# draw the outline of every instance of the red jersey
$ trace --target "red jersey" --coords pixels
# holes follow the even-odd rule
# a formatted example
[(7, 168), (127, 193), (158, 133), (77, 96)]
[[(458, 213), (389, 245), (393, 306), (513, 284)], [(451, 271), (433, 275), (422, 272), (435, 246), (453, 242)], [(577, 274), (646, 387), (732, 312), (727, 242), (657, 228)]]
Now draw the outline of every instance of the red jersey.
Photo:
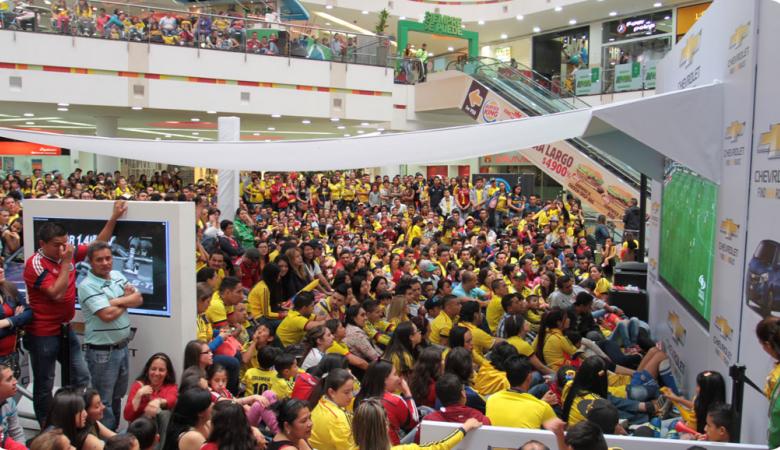
[[(455, 423), (462, 423), (471, 418), (477, 419), (484, 425), (491, 425), (490, 419), (477, 410), (473, 408), (463, 405), (451, 405), (453, 406), (443, 407), (425, 416), (425, 421), (433, 421)], [(419, 428), (416, 435), (415, 442), (419, 442), (420, 436), (420, 432)]]
[(405, 399), (398, 395), (389, 392), (385, 392), (382, 399), (382, 403), (385, 408), (389, 424), (388, 434), (392, 445), (400, 445), (399, 430), (409, 431), (416, 426), (419, 418), (416, 406), (413, 400), (409, 399)]
[[(43, 289), (51, 287), (58, 277), (61, 269), (60, 263), (45, 256), (42, 252), (38, 251), (25, 262), (24, 279), (26, 285), (29, 304), (33, 312), (33, 320), (25, 328), (26, 332), (35, 336), (54, 336), (59, 334), (61, 324), (70, 322), (73, 318), (75, 313), (76, 287), (75, 283), (76, 271), (72, 268), (69, 274), (68, 286), (61, 300), (55, 301), (47, 296)], [(87, 245), (79, 245), (75, 250), (72, 265), (82, 260), (86, 257)]]

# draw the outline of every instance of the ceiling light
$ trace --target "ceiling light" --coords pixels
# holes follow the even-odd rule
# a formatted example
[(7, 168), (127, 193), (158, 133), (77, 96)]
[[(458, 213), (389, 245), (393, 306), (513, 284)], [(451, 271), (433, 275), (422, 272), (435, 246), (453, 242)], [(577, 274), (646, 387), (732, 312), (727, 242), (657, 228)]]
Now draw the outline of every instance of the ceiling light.
[(344, 20), (327, 13), (319, 11), (315, 11), (315, 14), (326, 20), (350, 29), (359, 33), (369, 35), (375, 35), (377, 34), (364, 28), (360, 27), (349, 21)]
[(209, 110), (208, 109), (207, 114), (215, 114), (218, 112), (213, 110)]
[(537, 26), (533, 27), (533, 32), (536, 33), (540, 32), (541, 30), (541, 28)]
[(333, 9), (333, 5), (326, 5), (325, 8), (329, 10)]
[(485, 23), (485, 21), (483, 20), (478, 20), (478, 25), (484, 25)]
[(554, 9), (555, 12), (561, 12), (563, 8), (560, 6), (556, 6)]
[(259, 136), (262, 134), (258, 132), (256, 132), (252, 134), (254, 135), (252, 136)]
[(171, 138), (172, 136), (173, 135), (167, 134), (163, 137), (167, 138)]
[(367, 122), (363, 122), (362, 121), (361, 126), (365, 126), (364, 127), (371, 125)]
[(35, 122), (28, 121), (24, 123), (27, 125), (35, 125)]
[(340, 118), (336, 117), (334, 117), (330, 119), (332, 123), (333, 122), (339, 122), (340, 120)]
[(345, 134), (342, 136), (347, 137), (351, 137), (351, 134)]
[(272, 114), (271, 117), (274, 118), (280, 118), (282, 117), (281, 114)]
[(377, 128), (377, 131), (382, 132), (386, 130), (383, 128)]
[(520, 21), (524, 19), (524, 16), (520, 14), (519, 14), (517, 15), (516, 16), (516, 20)]
[(399, 20), (406, 20), (406, 16), (401, 16), (400, 15)]
[(370, 13), (366, 10), (362, 10), (364, 11), (361, 11), (361, 14), (366, 15)]
[(502, 33), (500, 36), (501, 39), (507, 39), (508, 37), (509, 36), (505, 33)]
[(191, 118), (191, 122), (200, 122), (200, 119), (198, 118)]
[(569, 19), (569, 24), (571, 25), (575, 25), (577, 22), (577, 20), (575, 19), (571, 19), (570, 21)]
[(346, 126), (341, 125), (337, 127), (337, 129), (342, 130), (346, 129)]
[(197, 142), (203, 142), (206, 140), (202, 138), (201, 138), (197, 140), (199, 141)]
[(57, 106), (62, 107), (66, 107), (71, 106), (67, 103), (58, 103)]
[(270, 131), (276, 131), (276, 128), (274, 127), (268, 127), (267, 130)]
[(615, 40), (615, 38), (609, 38), (609, 42), (614, 42)]
[(670, 20), (671, 18), (671, 17), (667, 15), (667, 16), (664, 17), (664, 20)]
[(326, 22), (325, 24), (326, 26), (330, 26), (333, 25), (329, 22)]
[(461, 24), (461, 28), (464, 29), (466, 28), (466, 25), (465, 24)]
[(302, 124), (303, 124), (307, 125), (311, 123), (311, 121), (307, 119), (303, 119), (305, 120), (302, 120)]
[(139, 106), (134, 106), (130, 108), (133, 110), (138, 111), (143, 110), (143, 107)]
[(454, 50), (454, 48), (450, 46), (451, 47), (449, 47), (446, 49), (450, 52), (453, 52)]
[(63, 112), (67, 112), (68, 110), (68, 108), (64, 107), (61, 107), (57, 108), (57, 111)]
[(652, 5), (657, 8), (657, 7), (661, 7), (662, 5), (662, 3), (660, 2), (656, 2)]
[(24, 113), (23, 116), (26, 117), (34, 117), (34, 114), (32, 113)]
[(618, 13), (615, 11), (613, 11), (609, 13), (609, 16), (612, 17), (616, 16)]
[(199, 136), (199, 132), (192, 132), (192, 135), (195, 136)]
[(160, 137), (156, 137), (155, 140), (155, 141), (159, 141), (162, 139)]
[(271, 139), (267, 139), (263, 142), (271, 142)]
[(358, 130), (357, 132), (358, 134), (362, 134), (366, 132), (363, 130)]

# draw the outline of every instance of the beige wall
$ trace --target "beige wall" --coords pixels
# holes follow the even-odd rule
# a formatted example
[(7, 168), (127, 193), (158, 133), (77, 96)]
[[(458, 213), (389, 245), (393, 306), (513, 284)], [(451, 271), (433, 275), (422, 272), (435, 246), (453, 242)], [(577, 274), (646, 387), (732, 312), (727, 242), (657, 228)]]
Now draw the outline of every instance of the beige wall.
[(526, 37), (517, 40), (497, 43), (487, 46), (481, 46), (481, 56), (490, 57), (495, 57), (495, 48), (507, 47), (508, 45), (511, 49), (511, 56), (520, 64), (530, 68), (531, 64), (532, 41), (530, 37)]

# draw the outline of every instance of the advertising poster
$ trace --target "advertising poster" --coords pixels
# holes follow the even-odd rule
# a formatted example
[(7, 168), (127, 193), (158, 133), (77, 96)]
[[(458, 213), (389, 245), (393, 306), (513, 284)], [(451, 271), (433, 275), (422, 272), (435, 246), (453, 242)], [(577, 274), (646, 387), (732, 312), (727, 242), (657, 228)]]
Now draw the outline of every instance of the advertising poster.
[(488, 89), (474, 79), (468, 89), (461, 109), (474, 120), (478, 120), (487, 94)]
[(575, 72), (575, 93), (577, 96), (586, 95), (597, 95), (601, 93), (601, 76), (599, 67), (592, 68), (580, 69)]
[[(142, 294), (144, 302), (140, 308), (129, 310), (129, 313), (170, 317), (170, 298), (168, 278), (168, 222), (118, 221), (110, 243), (113, 255), (113, 270), (120, 272)], [(95, 240), (105, 224), (105, 220), (97, 220), (66, 218), (53, 218), (33, 217), (33, 232), (37, 235), (40, 225), (49, 222), (58, 223), (67, 230), (72, 245), (76, 246), (90, 243)], [(84, 278), (90, 269), (89, 263), (85, 260), (76, 264), (77, 284)]]
[(614, 91), (618, 92), (636, 90), (642, 89), (642, 83), (641, 64), (638, 62), (631, 62), (633, 63), (620, 64), (614, 65)]
[(462, 110), (476, 121), (483, 123), (492, 123), (498, 121), (517, 119), (527, 116), (476, 80), (473, 80), (465, 94)]

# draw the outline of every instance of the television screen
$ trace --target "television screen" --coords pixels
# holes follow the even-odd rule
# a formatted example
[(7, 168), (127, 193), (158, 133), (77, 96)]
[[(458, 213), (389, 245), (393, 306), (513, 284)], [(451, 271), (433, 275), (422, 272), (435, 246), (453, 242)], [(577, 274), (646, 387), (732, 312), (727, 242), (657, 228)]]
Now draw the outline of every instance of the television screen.
[[(150, 221), (130, 221), (124, 220), (118, 222), (110, 242), (113, 255), (113, 270), (120, 272), (143, 296), (143, 304), (140, 308), (129, 309), (129, 313), (170, 317), (169, 258), (169, 249), (168, 222)], [(106, 222), (102, 220), (67, 218), (53, 218), (33, 217), (34, 232), (36, 236), (41, 225), (47, 222), (55, 222), (63, 226), (68, 233), (71, 244), (75, 246), (88, 244), (96, 239)], [(80, 282), (90, 269), (89, 262), (85, 260), (77, 263), (75, 269), (77, 273), (76, 284)], [(39, 244), (36, 239), (36, 251)]]
[(711, 307), (713, 262), (715, 255), (716, 214), (718, 194), (718, 186), (678, 164), (669, 164), (666, 170), (662, 199), (659, 271), (660, 278), (673, 293), (698, 316), (703, 323), (709, 323)]

